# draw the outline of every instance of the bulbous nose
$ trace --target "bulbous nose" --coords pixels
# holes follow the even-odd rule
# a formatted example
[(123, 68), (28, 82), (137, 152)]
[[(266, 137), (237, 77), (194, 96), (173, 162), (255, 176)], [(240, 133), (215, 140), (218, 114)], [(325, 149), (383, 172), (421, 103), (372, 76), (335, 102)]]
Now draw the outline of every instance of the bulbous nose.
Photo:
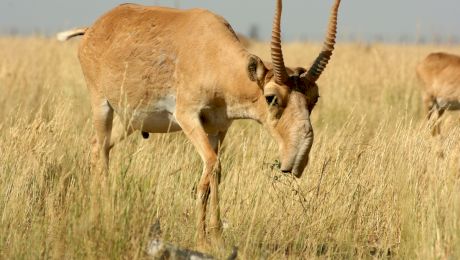
[(292, 169), (288, 170), (284, 169), (280, 170), (284, 173), (288, 174), (292, 173)]
[(294, 167), (292, 168), (285, 168), (281, 167), (280, 170), (283, 173), (288, 175), (292, 175), (296, 177), (296, 178), (300, 178), (302, 175), (302, 171), (297, 170), (299, 169), (294, 169)]

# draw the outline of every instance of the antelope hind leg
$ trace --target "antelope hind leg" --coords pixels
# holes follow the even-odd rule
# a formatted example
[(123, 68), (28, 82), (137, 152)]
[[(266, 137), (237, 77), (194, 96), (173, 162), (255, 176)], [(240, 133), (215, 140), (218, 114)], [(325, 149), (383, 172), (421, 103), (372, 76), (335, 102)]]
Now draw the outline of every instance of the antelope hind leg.
[(93, 118), (93, 122), (96, 133), (95, 137), (93, 140), (92, 157), (91, 161), (92, 167), (92, 171), (108, 173), (109, 162), (110, 144), (113, 116), (113, 110), (112, 108), (105, 99), (96, 99), (92, 101)]

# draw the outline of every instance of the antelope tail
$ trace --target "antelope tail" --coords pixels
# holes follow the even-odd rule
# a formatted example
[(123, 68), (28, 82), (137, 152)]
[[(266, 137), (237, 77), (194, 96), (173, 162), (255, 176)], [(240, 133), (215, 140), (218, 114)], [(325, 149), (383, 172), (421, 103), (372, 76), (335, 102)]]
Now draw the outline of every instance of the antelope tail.
[(84, 35), (89, 28), (87, 27), (83, 28), (78, 28), (66, 31), (61, 32), (56, 35), (57, 40), (64, 42), (71, 38), (78, 36)]

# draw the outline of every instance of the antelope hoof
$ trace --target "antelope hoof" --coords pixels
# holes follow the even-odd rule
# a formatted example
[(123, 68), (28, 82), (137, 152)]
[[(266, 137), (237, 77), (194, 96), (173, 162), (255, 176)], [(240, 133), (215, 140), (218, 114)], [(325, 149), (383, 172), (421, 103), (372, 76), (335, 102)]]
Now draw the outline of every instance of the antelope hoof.
[(201, 252), (207, 252), (212, 248), (209, 242), (205, 239), (200, 239), (197, 241), (196, 250), (197, 250)]
[(211, 243), (214, 248), (220, 248), (224, 247), (225, 244), (221, 234), (219, 235), (213, 235), (212, 239), (212, 243)]

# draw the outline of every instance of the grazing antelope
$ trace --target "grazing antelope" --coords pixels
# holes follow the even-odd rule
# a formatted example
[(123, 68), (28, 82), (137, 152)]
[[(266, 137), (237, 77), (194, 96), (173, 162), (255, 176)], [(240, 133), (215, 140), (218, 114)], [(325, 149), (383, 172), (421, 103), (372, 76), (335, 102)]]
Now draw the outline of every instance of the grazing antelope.
[[(234, 119), (252, 119), (263, 125), (278, 143), (282, 171), (300, 177), (308, 162), (314, 136), (310, 115), (319, 97), (317, 81), (332, 55), (335, 43), (338, 11), (341, 0), (335, 0), (323, 49), (310, 69), (285, 67), (281, 46), (280, 25), (283, 1), (277, 0), (277, 7), (273, 25), (271, 48), (272, 63), (262, 62), (260, 58), (247, 52), (242, 46), (228, 22), (221, 17), (202, 9), (184, 10), (128, 4), (120, 5), (103, 16), (91, 27), (61, 33), (59, 38), (65, 40), (78, 35), (84, 35), (79, 48), (79, 58), (91, 97), (94, 126), (96, 131), (93, 153), (93, 164), (108, 170), (109, 150), (126, 135), (138, 129), (147, 138), (149, 133), (167, 133), (182, 130), (195, 147), (202, 159), (204, 166), (197, 190), (197, 213), (198, 243), (206, 243), (206, 211), (208, 198), (210, 198), (210, 233), (216, 240), (221, 238), (221, 225), (218, 198), (218, 186), (221, 172), (218, 157), (218, 148)], [(122, 131), (115, 131), (112, 137), (112, 120), (115, 112), (125, 122)]]
[(423, 61), (419, 63), (416, 70), (419, 78), (424, 83), (423, 96), (423, 100), (427, 113), (427, 118), (433, 120), (432, 133), (434, 135), (440, 134), (440, 122), (439, 120), (446, 110), (460, 110), (460, 56), (439, 52), (439, 53), (430, 53)]

